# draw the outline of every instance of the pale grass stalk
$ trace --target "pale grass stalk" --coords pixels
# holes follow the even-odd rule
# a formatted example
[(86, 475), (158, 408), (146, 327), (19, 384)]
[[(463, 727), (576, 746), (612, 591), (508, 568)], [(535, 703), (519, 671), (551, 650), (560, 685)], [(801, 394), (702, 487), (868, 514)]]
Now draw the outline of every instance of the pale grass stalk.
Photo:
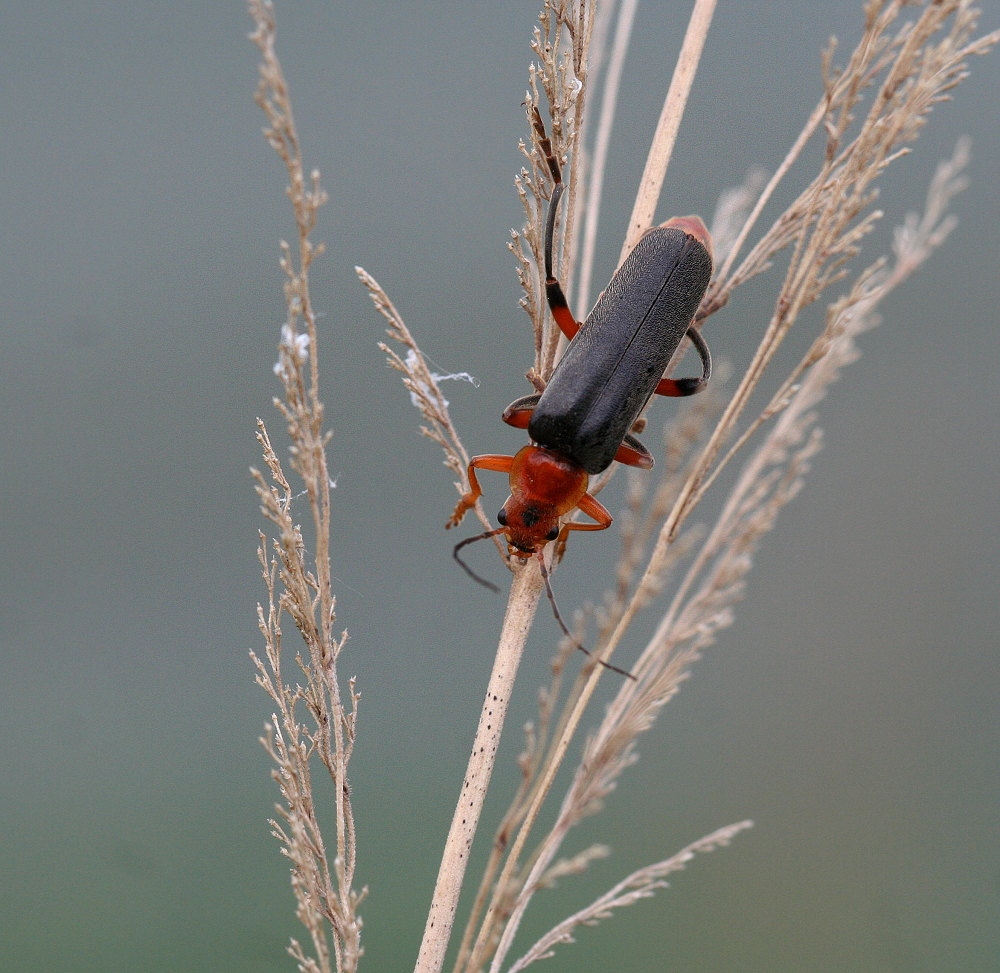
[(694, 6), (649, 152), (618, 263), (619, 267), (634, 247), (640, 237), (651, 225), (685, 108), (701, 56), (717, 0), (695, 0)]
[(442, 968), (452, 928), (468, 860), (493, 768), (496, 753), (523, 648), (528, 636), (542, 586), (542, 580), (537, 562), (533, 559), (515, 568), (508, 607), (470, 758), (446, 842), (415, 968), (416, 973), (429, 973)]
[[(528, 796), (537, 784), (537, 771), (544, 754), (544, 744), (547, 737), (555, 703), (559, 698), (565, 667), (577, 646), (567, 638), (552, 661), (553, 676), (550, 685), (539, 690), (539, 721), (537, 727), (530, 723), (525, 726), (526, 746), (518, 761), (522, 774), (522, 783), (506, 814), (497, 829), (490, 852), (465, 929), (453, 968), (458, 973), (463, 970), (479, 968), (481, 958), (487, 946), (481, 939), (473, 944), (473, 937), (514, 831), (521, 823)], [(573, 636), (578, 640), (584, 636), (578, 625)]]

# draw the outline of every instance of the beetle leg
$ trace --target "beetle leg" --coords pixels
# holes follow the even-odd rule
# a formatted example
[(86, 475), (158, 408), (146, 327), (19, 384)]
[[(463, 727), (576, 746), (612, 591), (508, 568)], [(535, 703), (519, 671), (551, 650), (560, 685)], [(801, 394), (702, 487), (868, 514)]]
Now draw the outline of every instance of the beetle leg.
[(536, 106), (532, 113), (532, 123), (539, 138), (539, 144), (549, 166), (554, 184), (550, 198), (546, 222), (544, 244), (544, 261), (546, 294), (549, 307), (558, 326), (565, 336), (571, 340), (579, 330), (580, 324), (576, 321), (569, 308), (561, 286), (553, 271), (554, 231), (559, 202), (564, 188), (558, 161), (553, 154), (551, 143), (546, 135), (541, 116)]
[(597, 523), (592, 524), (571, 522), (564, 525), (564, 530), (601, 530), (609, 528), (613, 522), (613, 518), (607, 509), (594, 497), (588, 493), (578, 502), (578, 508)]
[(544, 257), (546, 280), (546, 295), (549, 307), (557, 324), (567, 339), (573, 339), (580, 326), (571, 313), (561, 286), (553, 271), (553, 248), (554, 230), (559, 201), (563, 191), (563, 183), (557, 182), (552, 191), (546, 223)]
[(569, 309), (559, 281), (554, 278), (546, 278), (546, 293), (549, 306), (555, 320), (560, 329), (568, 339), (573, 339), (580, 327)]
[(573, 521), (563, 524), (555, 543), (554, 560), (559, 563), (564, 555), (568, 533), (572, 530), (604, 530), (611, 526), (613, 519), (610, 513), (596, 498), (589, 494), (585, 494), (578, 504), (578, 509), (593, 519), (596, 523), (581, 523)]
[(541, 394), (534, 394), (519, 398), (506, 407), (502, 416), (503, 421), (516, 428), (527, 429), (532, 414)]
[(654, 463), (652, 456), (644, 445), (633, 435), (627, 433), (615, 456), (615, 460), (625, 465), (643, 469), (650, 469)]
[(514, 457), (496, 454), (488, 454), (475, 457), (469, 462), (468, 473), (470, 484), (470, 491), (461, 497), (451, 517), (447, 523), (446, 528), (457, 526), (482, 494), (482, 489), (475, 472), (476, 468), (504, 473), (509, 473), (513, 462)]
[(687, 329), (687, 336), (691, 341), (697, 351), (702, 362), (703, 372), (701, 378), (661, 379), (655, 390), (657, 394), (668, 396), (686, 396), (702, 391), (707, 385), (711, 377), (712, 367), (710, 352), (699, 331), (692, 326)]

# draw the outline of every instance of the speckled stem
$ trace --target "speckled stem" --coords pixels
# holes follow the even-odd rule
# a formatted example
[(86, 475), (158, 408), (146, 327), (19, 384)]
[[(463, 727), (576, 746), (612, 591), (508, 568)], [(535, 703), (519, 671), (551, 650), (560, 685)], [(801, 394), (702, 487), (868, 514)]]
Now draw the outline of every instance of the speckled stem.
[(442, 968), (453, 924), (469, 854), (488, 787), (511, 693), (523, 649), (542, 589), (542, 580), (536, 559), (532, 558), (526, 565), (515, 565), (509, 601), (495, 660), (460, 797), (447, 839), (414, 973), (439, 973)]

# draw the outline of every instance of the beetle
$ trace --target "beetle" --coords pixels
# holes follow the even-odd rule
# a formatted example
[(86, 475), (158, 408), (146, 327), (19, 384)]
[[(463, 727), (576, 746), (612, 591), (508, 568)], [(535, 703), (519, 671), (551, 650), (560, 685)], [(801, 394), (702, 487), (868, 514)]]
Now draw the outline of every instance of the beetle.
[[(675, 218), (645, 232), (617, 271), (582, 325), (574, 319), (553, 268), (553, 240), (558, 207), (564, 188), (558, 163), (536, 107), (531, 118), (554, 181), (545, 227), (544, 262), (547, 303), (556, 322), (569, 343), (543, 392), (516, 399), (502, 414), (503, 422), (528, 431), (531, 442), (514, 456), (490, 454), (473, 457), (468, 466), (470, 490), (460, 498), (447, 527), (457, 526), (482, 493), (476, 469), (508, 473), (511, 493), (497, 517), (501, 527), (458, 543), (453, 556), (470, 575), (482, 582), (459, 557), (460, 549), (471, 542), (504, 533), (510, 555), (523, 559), (538, 555), (548, 595), (555, 610), (542, 553), (545, 544), (557, 540), (561, 551), (570, 530), (606, 530), (614, 518), (588, 490), (590, 476), (606, 470), (613, 461), (648, 470), (654, 458), (630, 430), (653, 393), (683, 397), (704, 390), (711, 376), (711, 356), (693, 321), (712, 275), (712, 242), (699, 216)], [(668, 379), (662, 375), (685, 335), (692, 342), (703, 364), (700, 378)], [(582, 510), (594, 523), (559, 522), (574, 509)]]

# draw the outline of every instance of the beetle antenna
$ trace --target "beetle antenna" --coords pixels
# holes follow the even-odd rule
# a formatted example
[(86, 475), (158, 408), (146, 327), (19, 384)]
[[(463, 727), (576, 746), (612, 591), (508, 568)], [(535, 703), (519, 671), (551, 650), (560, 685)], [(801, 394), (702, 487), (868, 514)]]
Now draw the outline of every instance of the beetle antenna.
[(502, 527), (466, 539), (458, 543), (453, 550), (453, 557), (467, 574), (476, 582), (494, 592), (499, 592), (498, 586), (481, 577), (472, 570), (462, 559), (459, 555), (459, 550), (467, 545), (480, 540), (487, 539), (503, 532), (506, 529)]
[(568, 630), (560, 614), (555, 601), (549, 578), (549, 573), (544, 563), (542, 552), (538, 551), (537, 553), (547, 596), (549, 600), (556, 620), (565, 636), (582, 652), (606, 668), (635, 681), (636, 677), (631, 673), (597, 657), (577, 641)]

